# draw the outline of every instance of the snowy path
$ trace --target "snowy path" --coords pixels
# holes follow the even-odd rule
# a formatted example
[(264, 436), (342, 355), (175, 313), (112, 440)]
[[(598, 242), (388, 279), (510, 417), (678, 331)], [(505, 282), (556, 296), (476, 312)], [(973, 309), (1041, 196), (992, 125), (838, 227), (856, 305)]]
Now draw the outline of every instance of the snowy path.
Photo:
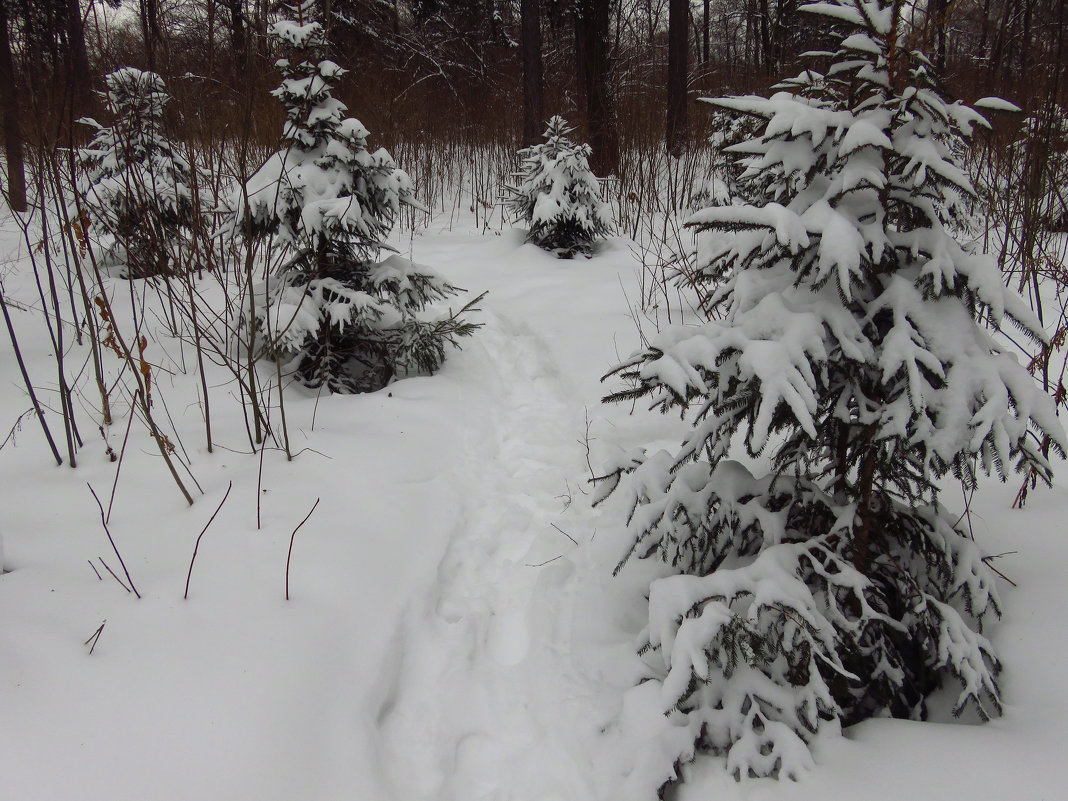
[[(555, 657), (570, 645), (572, 556), (593, 536), (586, 500), (580, 495), (587, 470), (584, 453), (584, 403), (573, 377), (564, 374), (552, 344), (528, 321), (506, 313), (489, 312), (475, 342), (466, 348), (464, 358), (473, 364), (472, 400), (465, 404), (466, 461), (454, 481), (464, 501), (432, 588), (409, 612), (400, 670), (379, 716), (387, 765), (420, 764), (421, 771), (400, 770), (394, 775), (395, 797), (442, 800), (592, 798), (588, 762), (567, 735), (565, 722), (575, 686), (562, 672), (568, 662)], [(554, 320), (582, 318), (555, 308)], [(576, 341), (572, 331), (555, 331), (562, 341)], [(486, 308), (494, 308), (492, 290)]]

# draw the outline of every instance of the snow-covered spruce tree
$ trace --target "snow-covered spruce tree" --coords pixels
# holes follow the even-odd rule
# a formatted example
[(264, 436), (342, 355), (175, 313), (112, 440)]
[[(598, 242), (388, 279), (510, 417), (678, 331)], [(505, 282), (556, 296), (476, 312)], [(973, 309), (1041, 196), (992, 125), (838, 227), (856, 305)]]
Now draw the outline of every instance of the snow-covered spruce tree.
[(96, 129), (91, 143), (78, 151), (79, 161), (85, 172), (78, 181), (77, 192), (92, 233), (102, 249), (101, 264), (131, 278), (171, 274), (180, 242), (194, 221), (193, 176), (189, 162), (163, 132), (164, 108), (169, 99), (163, 80), (154, 73), (126, 67), (107, 75), (106, 109), (115, 117), (109, 128), (88, 117), (79, 121)]
[(611, 208), (602, 198), (598, 180), (590, 170), (587, 160), (591, 152), (589, 145), (573, 143), (568, 137), (572, 129), (562, 117), (554, 116), (549, 121), (544, 135), (546, 142), (519, 151), (520, 165), (517, 186), (507, 188), (506, 204), (517, 220), (528, 225), (527, 240), (563, 259), (579, 254), (591, 257), (595, 242), (612, 234)]
[[(1005, 288), (993, 259), (962, 247), (946, 226), (955, 196), (972, 190), (953, 153), (982, 117), (963, 104), (946, 102), (936, 90), (929, 62), (899, 35), (902, 3), (883, 0), (841, 0), (804, 6), (843, 32), (825, 75), (805, 71), (772, 96), (713, 99), (714, 106), (763, 120), (762, 134), (733, 148), (743, 168), (739, 183), (749, 204), (707, 208), (688, 220), (699, 232), (734, 232), (702, 250), (699, 259), (718, 320), (664, 332), (613, 372), (634, 383), (605, 400), (648, 399), (656, 409), (689, 415), (693, 427), (677, 453), (634, 451), (604, 477), (599, 500), (615, 491), (631, 500), (632, 555), (659, 558), (677, 572), (650, 585), (647, 651), (672, 728), (659, 781), (677, 781), (674, 766), (703, 750), (724, 755), (734, 776), (794, 776), (812, 761), (807, 745), (817, 731), (881, 715), (923, 719), (928, 697), (940, 687), (952, 688), (954, 713), (971, 705), (983, 718), (999, 712), (998, 661), (982, 630), (983, 620), (999, 613), (995, 584), (979, 547), (938, 500), (938, 480), (949, 472), (971, 487), (980, 471), (1004, 476), (1012, 461), (1049, 479), (1050, 469), (1039, 444), (1044, 436), (1062, 453), (1066, 442), (1050, 400), (989, 329), (1008, 319), (1038, 339), (1041, 327), (1020, 298)], [(760, 477), (727, 456), (739, 439), (750, 456), (770, 456), (771, 472)]]
[(395, 377), (414, 371), (431, 373), (443, 363), (446, 347), (479, 327), (462, 319), (462, 311), (434, 320), (416, 316), (430, 303), (460, 291), (433, 272), (396, 255), (378, 260), (402, 203), (416, 205), (410, 180), (383, 148), (371, 154), (366, 147), (367, 130), (358, 120), (343, 117), (347, 108), (331, 94), (344, 70), (330, 60), (317, 61), (312, 54), (323, 44), (320, 24), (285, 21), (273, 25), (271, 32), (292, 55), (277, 62), (284, 79), (273, 94), (284, 104), (286, 117), (281, 149), (258, 170), (232, 205), (231, 229), (248, 239), (265, 241), (280, 267), (269, 277), (265, 297), (258, 297), (250, 314), (271, 355), (286, 361), (302, 384), (342, 393), (372, 392), (383, 387)]

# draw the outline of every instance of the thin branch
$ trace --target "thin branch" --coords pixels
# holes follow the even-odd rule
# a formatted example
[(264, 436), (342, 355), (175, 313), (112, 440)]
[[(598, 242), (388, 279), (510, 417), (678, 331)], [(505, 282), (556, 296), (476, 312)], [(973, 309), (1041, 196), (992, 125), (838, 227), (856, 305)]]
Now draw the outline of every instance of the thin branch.
[(98, 628), (82, 645), (91, 645), (89, 654), (92, 655), (95, 649), (97, 643), (107, 622), (105, 619)]
[(290, 568), (293, 545), (296, 533), (305, 524), (317, 507), (322, 498), (317, 498), (310, 511), (301, 522), (294, 530), (291, 535), (286, 567), (285, 590), (286, 601), (290, 601), (289, 582)]
[(558, 560), (562, 558), (566, 554), (561, 554), (557, 556), (543, 562), (534, 564), (528, 563), (527, 562), (525, 566), (534, 568), (541, 567), (550, 563)]
[(116, 467), (116, 471), (111, 492), (106, 518), (106, 522), (110, 520), (110, 516), (113, 506), (120, 472), (123, 464), (125, 452), (128, 443), (134, 415), (134, 410), (131, 405), (128, 422), (121, 447)]
[(97, 495), (90, 484), (87, 481), (87, 485), (92, 495), (98, 506), (103, 527), (115, 554), (119, 561), (129, 582), (129, 587), (139, 600), (141, 597), (134, 584), (134, 583), (108, 528), (107, 520), (104, 509)]
[(994, 573), (1014, 587), (1018, 587), (1018, 584), (992, 565), (991, 560), (1018, 553), (1018, 551), (1009, 551), (1001, 553), (982, 557), (982, 561)]
[(0, 309), (3, 313), (15, 356), (23, 378), (24, 384), (50, 449), (59, 467), (64, 463), (44, 417), (44, 413), (37, 399), (35, 391), (27, 371), (8, 309), (8, 303), (4, 297), (2, 287), (0, 287)]
[(97, 557), (101, 564), (106, 570), (123, 588), (126, 592), (130, 593), (131, 589), (121, 580), (104, 560), (102, 557)]
[(575, 545), (578, 546), (579, 544), (575, 538), (565, 531), (555, 523), (551, 523), (552, 528), (553, 528), (566, 537)]
[(193, 566), (198, 552), (200, 541), (228, 498), (232, 487), (232, 481), (230, 481), (227, 489), (222, 500), (198, 536), (196, 540), (194, 549), (187, 574), (187, 578), (183, 600), (187, 600)]

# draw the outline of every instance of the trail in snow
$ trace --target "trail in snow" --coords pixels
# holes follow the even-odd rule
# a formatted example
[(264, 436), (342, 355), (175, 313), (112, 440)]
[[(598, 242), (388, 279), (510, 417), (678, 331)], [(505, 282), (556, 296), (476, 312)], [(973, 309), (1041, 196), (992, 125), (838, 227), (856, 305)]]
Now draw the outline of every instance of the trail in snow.
[[(391, 775), (395, 798), (476, 801), (484, 799), (588, 799), (597, 797), (593, 749), (598, 730), (610, 717), (611, 686), (606, 685), (595, 645), (575, 649), (575, 630), (598, 615), (584, 614), (581, 573), (589, 569), (597, 515), (589, 507), (583, 484), (589, 473), (585, 457), (586, 407), (598, 399), (583, 396), (585, 384), (566, 372), (568, 360), (553, 350), (555, 342), (579, 342), (591, 298), (568, 281), (589, 273), (590, 263), (578, 260), (559, 276), (558, 302), (548, 301), (553, 325), (570, 318), (578, 328), (571, 332), (536, 326), (546, 321), (507, 313), (507, 301), (495, 306), (491, 290), (484, 327), (464, 350), (467, 401), (465, 420), (457, 421), (467, 433), (462, 471), (452, 477), (463, 504), (432, 588), (409, 608), (392, 686), (378, 714), (384, 765), (414, 767)], [(561, 301), (576, 304), (575, 315), (561, 314)], [(544, 269), (545, 262), (526, 248), (527, 256)], [(603, 560), (597, 569), (608, 582)]]
[[(532, 698), (523, 664), (530, 659), (532, 635), (531, 600), (540, 577), (574, 545), (568, 535), (552, 527), (566, 503), (564, 477), (577, 471), (577, 463), (562, 463), (562, 455), (579, 451), (569, 424), (575, 414), (547, 348), (527, 326), (492, 314), (478, 336), (479, 385), (470, 388), (483, 396), (468, 407), (465, 474), (453, 477), (465, 501), (439, 569), (435, 586), (409, 612), (395, 691), (400, 697), (388, 697), (380, 717), (384, 747), (404, 754), (408, 759), (386, 759), (386, 764), (417, 763), (421, 770), (394, 776), (398, 797), (476, 799), (501, 797), (499, 783), (531, 769), (525, 757), (539, 738), (531, 713), (541, 699)], [(530, 775), (520, 784), (530, 791)]]

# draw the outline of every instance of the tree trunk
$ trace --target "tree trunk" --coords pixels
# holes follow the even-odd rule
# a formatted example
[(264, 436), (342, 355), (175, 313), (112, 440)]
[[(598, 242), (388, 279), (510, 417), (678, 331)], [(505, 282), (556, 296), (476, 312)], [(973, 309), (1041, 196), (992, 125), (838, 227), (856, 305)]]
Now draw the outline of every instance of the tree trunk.
[(579, 109), (584, 111), (587, 107), (588, 87), (589, 76), (587, 67), (588, 61), (586, 50), (586, 35), (584, 29), (583, 10), (576, 1), (576, 5), (572, 10), (574, 25), (574, 73), (576, 77), (576, 104)]
[(0, 112), (3, 118), (3, 128), (7, 170), (7, 197), (10, 208), (17, 212), (24, 212), (27, 208), (25, 173), (23, 153), (23, 139), (19, 116), (19, 107), (16, 95), (14, 71), (7, 14), (6, 1), (0, 0)]
[[(140, 24), (145, 50), (148, 72), (158, 72), (156, 59), (157, 47), (162, 40), (159, 22), (158, 0), (140, 0), (139, 7)], [(77, 2), (77, 0), (69, 0), (69, 2)]]
[(933, 27), (933, 47), (935, 56), (934, 63), (940, 77), (944, 77), (946, 68), (947, 54), (947, 24), (948, 0), (931, 0), (930, 5), (931, 23)]
[(245, 25), (244, 0), (225, 0), (225, 4), (229, 13), (230, 21), (230, 41), (234, 65), (245, 65), (247, 61), (247, 39)]
[(800, 22), (797, 13), (797, 0), (781, 0), (777, 5), (776, 15), (774, 19), (774, 34), (772, 38), (772, 62), (775, 66), (775, 71), (781, 71), (796, 55), (796, 49), (794, 45), (798, 40), (799, 34), (797, 27)]
[(666, 130), (666, 143), (669, 154), (677, 158), (681, 156), (685, 147), (687, 131), (687, 54), (688, 46), (687, 25), (689, 9), (689, 0), (669, 0), (668, 47), (667, 111)]
[(978, 54), (980, 58), (988, 58), (987, 47), (987, 42), (989, 31), (991, 26), (990, 9), (991, 0), (983, 0), (983, 7), (980, 38), (978, 50)]
[(580, 0), (577, 24), (576, 50), (581, 53), (580, 72), (586, 92), (587, 123), (589, 135), (589, 143), (593, 151), (591, 158), (591, 167), (596, 174), (603, 177), (614, 172), (618, 164), (618, 140), (610, 85), (609, 38), (610, 0)]
[(88, 112), (92, 103), (92, 92), (90, 80), (90, 68), (85, 39), (84, 27), (79, 0), (66, 0), (66, 26), (68, 53), (66, 66), (71, 95), (72, 119), (76, 119)]
[(707, 67), (710, 60), (709, 44), (710, 32), (710, 0), (703, 0), (702, 42), (702, 64)]
[(1028, 77), (1028, 73), (1030, 66), (1030, 52), (1032, 45), (1032, 12), (1034, 4), (1033, 0), (1025, 0), (1023, 24), (1023, 29), (1021, 38), (1020, 55), (1020, 76), (1025, 79)]
[(543, 91), (543, 71), (541, 46), (540, 0), (521, 0), (521, 30), (523, 69), (523, 92), (524, 108), (522, 145), (531, 146), (539, 141), (545, 119)]
[(853, 560), (854, 566), (860, 573), (867, 575), (870, 564), (872, 547), (871, 540), (872, 525), (874, 512), (873, 505), (873, 486), (875, 459), (874, 448), (865, 455), (861, 468), (859, 491), (860, 495), (857, 513), (859, 524), (854, 532), (853, 553)]
[(768, 0), (760, 0), (758, 8), (758, 17), (760, 44), (760, 48), (762, 55), (762, 64), (765, 74), (769, 75), (774, 73), (771, 38), (771, 32), (769, 23), (770, 13)]
[(988, 80), (993, 83), (1000, 69), (1004, 51), (1005, 41), (1010, 21), (1013, 17), (1012, 13), (1015, 7), (1015, 0), (1005, 0), (1001, 22), (996, 28), (992, 51), (989, 64)]

